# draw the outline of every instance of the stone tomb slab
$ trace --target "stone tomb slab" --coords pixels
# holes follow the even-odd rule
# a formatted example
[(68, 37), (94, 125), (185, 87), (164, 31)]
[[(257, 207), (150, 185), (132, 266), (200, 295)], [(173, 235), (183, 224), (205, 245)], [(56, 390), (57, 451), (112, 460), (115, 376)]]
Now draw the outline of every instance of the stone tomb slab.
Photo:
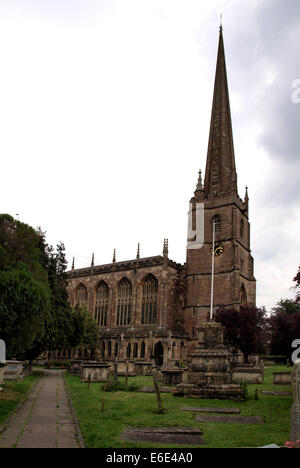
[(209, 423), (227, 423), (250, 424), (264, 424), (264, 422), (262, 418), (258, 416), (249, 416), (231, 415), (217, 414), (219, 415), (207, 414), (196, 415), (196, 422)]
[(136, 428), (125, 428), (120, 437), (121, 440), (129, 442), (144, 442), (149, 443), (191, 445), (204, 445), (205, 442), (202, 436), (202, 432), (200, 429), (193, 427), (168, 427), (164, 428), (160, 427), (138, 427)]
[(241, 413), (239, 408), (230, 408), (210, 407), (192, 407), (189, 406), (180, 408), (182, 412), (183, 411), (190, 411), (208, 413), (214, 413), (233, 414), (237, 414)]
[(260, 392), (264, 395), (277, 396), (292, 396), (292, 393), (290, 392), (274, 391), (262, 391)]

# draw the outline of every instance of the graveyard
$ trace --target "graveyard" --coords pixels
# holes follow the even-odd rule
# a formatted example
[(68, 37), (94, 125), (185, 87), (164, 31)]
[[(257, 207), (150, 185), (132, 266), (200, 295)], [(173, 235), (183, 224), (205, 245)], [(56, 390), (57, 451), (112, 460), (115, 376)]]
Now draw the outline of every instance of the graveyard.
[[(165, 412), (159, 415), (155, 393), (144, 393), (137, 391), (124, 391), (106, 392), (102, 390), (102, 384), (81, 382), (81, 378), (66, 374), (66, 381), (69, 387), (73, 402), (85, 443), (88, 448), (106, 447), (125, 448), (136, 447), (140, 448), (161, 447), (200, 447), (204, 448), (241, 447), (258, 447), (274, 443), (282, 447), (290, 436), (290, 408), (292, 403), (291, 386), (273, 385), (273, 372), (282, 372), (287, 370), (286, 366), (271, 366), (266, 368), (264, 382), (258, 385), (252, 384), (247, 385), (248, 394), (245, 402), (238, 402), (174, 397), (171, 393), (161, 392), (161, 398)], [(127, 442), (120, 439), (126, 428), (137, 428), (146, 426), (156, 428), (192, 427), (201, 431), (204, 441), (204, 445), (175, 444), (153, 444), (145, 442)], [(183, 411), (184, 407), (204, 408), (211, 407), (220, 409), (229, 408), (233, 410), (239, 409), (242, 416), (253, 417), (262, 417), (263, 423), (258, 424), (244, 424), (228, 422), (219, 423), (197, 422), (195, 416), (203, 414), (197, 411)], [(142, 387), (153, 387), (153, 380), (151, 376), (128, 377), (128, 385), (133, 383)], [(277, 391), (289, 393), (289, 396), (262, 395), (262, 391)], [(255, 400), (255, 391), (258, 387), (258, 400)], [(125, 377), (119, 377), (120, 382), (125, 382)]]
[(0, 216), (0, 448), (66, 448), (135, 449), (185, 449), (218, 448), (300, 448), (300, 265), (294, 247), (299, 231), (299, 190), (294, 176), (299, 173), (297, 112), (294, 104), (300, 104), (299, 54), (295, 45), (299, 36), (300, 2), (277, 0), (245, 1), (243, 9), (236, 8), (238, 2), (223, 0), (204, 2), (110, 0), (79, 2), (22, 2), (15, 0), (0, 8), (4, 47), (0, 51), (5, 98), (2, 102), (3, 210)]

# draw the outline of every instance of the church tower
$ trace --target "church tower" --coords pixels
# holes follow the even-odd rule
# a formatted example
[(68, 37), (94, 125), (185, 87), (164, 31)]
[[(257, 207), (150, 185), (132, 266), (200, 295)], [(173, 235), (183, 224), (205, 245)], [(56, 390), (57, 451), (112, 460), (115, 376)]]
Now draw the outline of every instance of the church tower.
[(184, 315), (186, 330), (192, 335), (201, 321), (207, 320), (210, 308), (211, 298), (213, 227), (215, 232), (214, 267), (213, 309), (235, 307), (242, 305), (255, 305), (256, 297), (256, 281), (253, 275), (253, 259), (250, 248), (250, 230), (248, 205), (249, 201), (247, 187), (243, 201), (238, 195), (237, 182), (229, 97), (222, 28), (220, 26), (219, 41), (208, 146), (205, 175), (203, 184), (200, 170), (197, 186), (190, 203), (190, 226), (193, 232), (202, 233), (202, 241), (200, 246), (196, 240), (196, 235), (188, 238), (185, 284), (185, 300)]

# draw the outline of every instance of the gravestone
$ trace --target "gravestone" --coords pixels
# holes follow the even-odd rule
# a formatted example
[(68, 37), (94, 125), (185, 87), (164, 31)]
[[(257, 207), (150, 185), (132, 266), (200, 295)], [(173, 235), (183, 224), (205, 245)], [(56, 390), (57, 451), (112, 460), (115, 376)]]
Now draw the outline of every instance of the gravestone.
[(3, 376), (5, 368), (6, 362), (6, 346), (4, 341), (2, 340), (0, 340), (0, 386), (3, 381)]
[(4, 341), (0, 339), (0, 362), (1, 364), (5, 364), (6, 360), (6, 346)]
[(3, 377), (5, 381), (6, 380), (18, 381), (23, 378), (25, 374), (23, 372), (23, 363), (22, 361), (10, 360), (11, 361), (6, 361), (6, 366)]
[(129, 442), (144, 442), (156, 444), (164, 444), (197, 445), (204, 445), (205, 442), (202, 436), (202, 432), (200, 429), (193, 427), (179, 427), (169, 427), (165, 428), (161, 427), (150, 427), (124, 428), (120, 438), (121, 440)]
[(205, 413), (214, 413), (235, 414), (239, 414), (241, 409), (237, 408), (232, 408), (212, 407), (192, 407), (186, 406), (188, 407), (183, 407), (179, 409), (182, 411), (189, 411)]
[(202, 414), (196, 416), (196, 422), (211, 423), (228, 423), (233, 424), (231, 423), (244, 424), (264, 424), (264, 423), (263, 419), (259, 416), (236, 416), (220, 414), (216, 415), (210, 414)]
[(300, 439), (300, 359), (294, 365), (292, 376), (292, 382), (293, 394), (294, 400), (291, 409), (291, 435), (290, 439), (294, 442)]

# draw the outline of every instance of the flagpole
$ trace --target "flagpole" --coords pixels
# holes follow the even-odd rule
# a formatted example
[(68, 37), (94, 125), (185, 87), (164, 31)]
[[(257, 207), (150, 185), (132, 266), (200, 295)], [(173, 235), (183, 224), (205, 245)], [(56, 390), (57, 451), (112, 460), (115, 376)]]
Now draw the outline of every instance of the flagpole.
[(213, 297), (214, 279), (214, 259), (215, 255), (214, 251), (215, 243), (215, 218), (213, 221), (213, 237), (212, 256), (212, 265), (211, 284), (211, 294), (210, 313), (210, 321), (212, 321), (213, 317)]

